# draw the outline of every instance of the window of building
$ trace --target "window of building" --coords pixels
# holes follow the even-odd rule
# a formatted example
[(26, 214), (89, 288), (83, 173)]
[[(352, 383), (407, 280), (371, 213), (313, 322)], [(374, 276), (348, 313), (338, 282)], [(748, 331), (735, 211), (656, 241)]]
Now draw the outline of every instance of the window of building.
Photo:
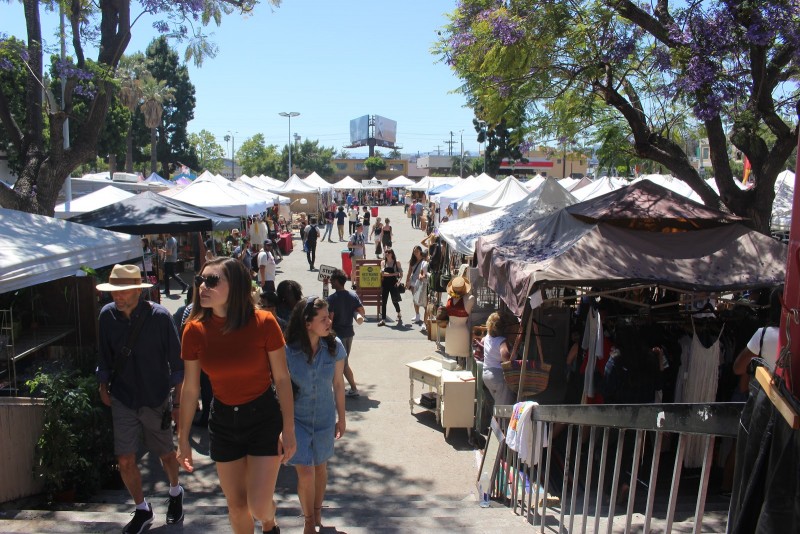
[(710, 148), (706, 147), (705, 146), (702, 150), (702, 158), (705, 159), (709, 159), (710, 155)]
[(556, 164), (561, 164), (561, 158), (558, 158), (556, 162)]
[(403, 171), (404, 169), (404, 165), (399, 163), (389, 164), (389, 170), (394, 171)]
[(340, 163), (336, 163), (336, 165), (337, 169), (341, 171), (346, 170), (347, 166), (347, 163), (343, 163), (339, 162)]
[(355, 163), (354, 168), (356, 169), (354, 170), (361, 171), (366, 170), (366, 167), (364, 163), (363, 162), (361, 163)]

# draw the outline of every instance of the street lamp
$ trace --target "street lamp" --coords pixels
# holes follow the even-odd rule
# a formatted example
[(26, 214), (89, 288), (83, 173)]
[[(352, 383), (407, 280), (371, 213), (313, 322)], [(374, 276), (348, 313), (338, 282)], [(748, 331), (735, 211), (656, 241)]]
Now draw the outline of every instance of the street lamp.
[(224, 139), (227, 142), (230, 135), (231, 145), (231, 180), (235, 180), (235, 135), (238, 131), (234, 132), (228, 131), (229, 136), (227, 134)]
[(289, 122), (289, 131), (288, 154), (288, 179), (290, 179), (292, 174), (291, 151), (292, 140), (291, 119), (293, 117), (299, 116), (301, 114), (298, 112), (280, 112), (279, 114), (280, 116), (288, 118)]

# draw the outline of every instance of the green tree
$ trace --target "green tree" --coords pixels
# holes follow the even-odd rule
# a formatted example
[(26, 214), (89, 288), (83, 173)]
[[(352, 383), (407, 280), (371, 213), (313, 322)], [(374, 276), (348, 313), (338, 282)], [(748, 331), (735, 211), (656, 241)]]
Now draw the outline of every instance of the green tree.
[[(150, 129), (151, 146), (150, 144), (151, 158), (151, 165), (150, 172), (153, 173), (157, 171), (157, 131), (162, 121), (163, 109), (166, 104), (174, 99), (174, 90), (163, 80), (158, 80), (151, 75), (147, 75), (142, 80), (141, 86), (142, 96), (142, 102), (140, 109), (144, 116), (145, 125)], [(169, 171), (166, 167), (162, 172), (166, 173), (165, 176), (169, 176)]]
[(198, 162), (198, 169), (207, 170), (212, 173), (217, 174), (223, 169), (224, 165), (223, 161), (224, 155), (224, 149), (217, 141), (214, 135), (207, 130), (203, 129), (198, 133), (193, 133), (189, 134), (188, 142), (197, 156)]
[(385, 169), (387, 165), (384, 159), (377, 156), (373, 156), (365, 159), (364, 164), (368, 171), (368, 179), (370, 179), (376, 175), (377, 171)]
[(396, 147), (395, 149), (393, 149), (389, 152), (388, 157), (390, 159), (400, 159), (402, 156), (400, 152)]
[(196, 103), (195, 86), (191, 83), (186, 65), (181, 63), (177, 52), (169, 46), (166, 37), (162, 36), (151, 42), (146, 51), (145, 67), (157, 80), (164, 80), (174, 93), (174, 98), (166, 102), (163, 107), (162, 119), (157, 128), (158, 132), (157, 159), (161, 162), (162, 172), (169, 174), (174, 170), (175, 162), (179, 161), (191, 167), (203, 167), (189, 148), (187, 125), (194, 117), (194, 110)]
[[(26, 67), (21, 53), (25, 48), (25, 44), (13, 36), (4, 41), (0, 40), (0, 102), (4, 102), (10, 115), (21, 119), (20, 128), (27, 129), (27, 119), (25, 115), (25, 102), (24, 97), (26, 80), (25, 71)], [(11, 142), (12, 136), (4, 123), (0, 118), (0, 146), (5, 152), (8, 158), (8, 164), (11, 172), (17, 175), (21, 173), (24, 162), (24, 156), (17, 144)]]
[[(292, 152), (292, 163), (294, 168), (301, 169), (306, 173), (315, 172), (323, 177), (331, 176), (334, 172), (334, 170), (331, 162), (336, 152), (335, 148), (321, 146), (318, 140), (313, 141), (306, 139), (302, 143), (293, 145)], [(288, 168), (288, 151), (285, 149), (282, 155), (283, 163), (283, 168)]]
[[(29, 212), (53, 215), (58, 193), (70, 172), (85, 162), (95, 160), (99, 138), (114, 94), (119, 90), (113, 74), (131, 38), (134, 23), (140, 20), (138, 13), (131, 13), (131, 0), (91, 2), (62, 0), (55, 2), (36, 0), (22, 0), (27, 35), (24, 43), (15, 49), (24, 64), (25, 87), (19, 97), (23, 103), (22, 114), (17, 109), (16, 97), (10, 99), (0, 90), (0, 122), (12, 151), (19, 159), (19, 174), (13, 189), (0, 185), (0, 206)], [(199, 65), (206, 58), (215, 56), (216, 48), (201, 31), (208, 23), (220, 24), (223, 16), (234, 11), (249, 12), (258, 4), (258, 0), (176, 0), (172, 2), (142, 2), (143, 9), (160, 19), (155, 23), (156, 29), (188, 43), (185, 58), (192, 59)], [(64, 6), (67, 17), (66, 41), (72, 45), (74, 60), (57, 62), (57, 76), (66, 82), (65, 99), (44, 100), (44, 54), (40, 7)], [(63, 140), (63, 126), (66, 119), (73, 116), (77, 94), (92, 99), (82, 120), (70, 120), (70, 136), (74, 135), (74, 142), (65, 150)], [(87, 58), (85, 47), (88, 41), (96, 45), (97, 56), (94, 62)], [(0, 60), (0, 70), (14, 69), (13, 63)], [(11, 40), (3, 35), (0, 39), (0, 47), (4, 47)], [(279, 6), (280, 0), (266, 0), (270, 4)], [(90, 66), (96, 64), (96, 73)]]
[(136, 53), (129, 56), (123, 56), (120, 60), (116, 75), (120, 85), (118, 96), (121, 102), (129, 110), (129, 124), (125, 139), (126, 145), (125, 172), (133, 173), (134, 143), (133, 137), (134, 123), (134, 118), (142, 101), (141, 83), (144, 76), (149, 73), (146, 68), (144, 54)]
[[(436, 50), (464, 81), (462, 88), (479, 118), (493, 124), (520, 106), (532, 119), (523, 123), (532, 129), (549, 118), (559, 127), (570, 121), (592, 128), (598, 109), (612, 107), (626, 120), (635, 154), (663, 166), (688, 184), (709, 206), (723, 207), (752, 220), (755, 228), (768, 232), (775, 180), (797, 142), (798, 124), (784, 120), (781, 114), (796, 113), (800, 92), (796, 83), (800, 70), (800, 32), (800, 14), (793, 0), (754, 1), (722, 0), (672, 4), (663, 0), (651, 4), (620, 0), (558, 2), (462, 0)], [(706, 131), (719, 195), (705, 183), (691, 162), (678, 132), (682, 116), (690, 115)], [(744, 192), (736, 186), (729, 160), (730, 144), (750, 158), (756, 180), (755, 187)], [(759, 133), (764, 126), (776, 137), (772, 144)]]
[(245, 140), (236, 153), (236, 160), (241, 166), (244, 173), (251, 176), (263, 174), (270, 177), (282, 176), (284, 172), (284, 167), (282, 161), (282, 157), (276, 145), (266, 145), (264, 134), (257, 134), (252, 137)]

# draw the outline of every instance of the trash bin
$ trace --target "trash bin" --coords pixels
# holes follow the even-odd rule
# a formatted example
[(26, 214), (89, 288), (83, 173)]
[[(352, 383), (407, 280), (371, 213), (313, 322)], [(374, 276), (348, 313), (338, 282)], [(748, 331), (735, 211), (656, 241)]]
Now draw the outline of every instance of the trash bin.
[(374, 206), (370, 208), (371, 210), (371, 216), (373, 217), (377, 217), (378, 215), (378, 207), (376, 206)]
[(342, 269), (349, 278), (351, 273), (352, 265), (352, 260), (350, 256), (350, 249), (343, 249), (341, 252), (341, 257)]

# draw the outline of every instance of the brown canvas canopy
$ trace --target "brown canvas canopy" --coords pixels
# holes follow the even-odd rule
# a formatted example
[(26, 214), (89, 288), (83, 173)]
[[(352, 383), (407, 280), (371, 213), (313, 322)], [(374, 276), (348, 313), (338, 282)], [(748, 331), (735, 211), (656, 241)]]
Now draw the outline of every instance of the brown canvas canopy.
[(535, 287), (567, 285), (596, 285), (606, 287), (628, 287), (641, 284), (658, 285), (691, 291), (732, 291), (780, 284), (784, 280), (787, 246), (737, 223), (703, 230), (664, 233), (623, 228), (607, 223), (589, 223), (579, 220), (568, 212), (578, 204), (538, 220), (523, 229), (517, 228), (480, 238), (476, 246), (477, 261), (483, 276), (514, 313), (521, 315), (528, 296)]

